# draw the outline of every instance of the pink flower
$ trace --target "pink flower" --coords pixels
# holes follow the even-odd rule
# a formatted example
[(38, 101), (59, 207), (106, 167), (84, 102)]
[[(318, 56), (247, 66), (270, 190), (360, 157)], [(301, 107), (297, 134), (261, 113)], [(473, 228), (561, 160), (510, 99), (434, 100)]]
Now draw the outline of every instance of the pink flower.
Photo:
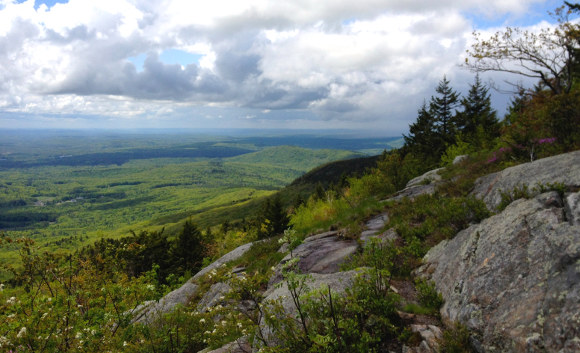
[(553, 144), (556, 140), (555, 136), (550, 138), (546, 138), (540, 139), (536, 142), (539, 144), (545, 144), (543, 143)]

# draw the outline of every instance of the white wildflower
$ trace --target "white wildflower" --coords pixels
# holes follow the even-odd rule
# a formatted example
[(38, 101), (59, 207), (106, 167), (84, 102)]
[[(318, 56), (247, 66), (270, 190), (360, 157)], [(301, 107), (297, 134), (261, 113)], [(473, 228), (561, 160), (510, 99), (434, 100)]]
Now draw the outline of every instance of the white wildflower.
[(199, 320), (199, 323), (203, 323), (201, 324), (205, 323), (205, 319), (203, 318)]
[(16, 303), (16, 297), (12, 296), (14, 297), (10, 297), (6, 302), (6, 303), (11, 305)]
[(26, 336), (27, 330), (27, 328), (26, 327), (22, 327), (17, 335), (17, 338), (22, 338), (25, 334)]

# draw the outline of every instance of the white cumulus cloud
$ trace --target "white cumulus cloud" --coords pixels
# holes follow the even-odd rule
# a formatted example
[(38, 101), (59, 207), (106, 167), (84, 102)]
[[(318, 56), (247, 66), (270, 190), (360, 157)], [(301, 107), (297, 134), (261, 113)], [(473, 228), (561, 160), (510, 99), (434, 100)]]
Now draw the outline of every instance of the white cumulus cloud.
[[(547, 1), (537, 0), (322, 0), (216, 0), (205, 2), (182, 0), (70, 0), (66, 3), (35, 6), (35, 1), (0, 0), (0, 127), (18, 126), (18, 122), (42, 116), (57, 126), (59, 118), (106, 121), (110, 118), (166, 122), (203, 125), (213, 120), (227, 125), (228, 117), (249, 117), (245, 121), (276, 122), (284, 126), (320, 126), (321, 122), (332, 120), (342, 127), (372, 127), (380, 123), (381, 128), (399, 132), (405, 130), (423, 99), (429, 96), (444, 74), (464, 87), (472, 75), (459, 68), (469, 41), (471, 31), (479, 25), (473, 19), (521, 18)], [(196, 55), (199, 61), (183, 64), (166, 63), (160, 58), (162, 52), (173, 49)], [(130, 58), (145, 57), (143, 67), (136, 67)], [(220, 119), (207, 119), (208, 116), (224, 116)]]

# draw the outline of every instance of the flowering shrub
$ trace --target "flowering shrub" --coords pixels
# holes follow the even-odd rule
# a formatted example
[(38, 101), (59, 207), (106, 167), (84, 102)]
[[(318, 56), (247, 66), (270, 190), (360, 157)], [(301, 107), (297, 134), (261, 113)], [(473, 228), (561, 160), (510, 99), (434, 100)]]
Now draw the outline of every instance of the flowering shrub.
[(100, 271), (89, 263), (73, 255), (63, 256), (44, 254), (38, 254), (33, 241), (25, 238), (13, 240), (4, 236), (0, 243), (17, 243), (20, 247), (20, 255), (23, 267), (18, 269), (7, 266), (14, 275), (12, 282), (19, 284), (17, 289), (6, 289), (0, 292), (0, 329), (0, 348), (4, 351), (29, 352), (101, 352), (118, 346), (121, 332), (130, 324), (131, 317), (128, 312), (142, 302), (155, 296), (155, 290), (143, 278), (131, 279), (121, 273), (113, 273), (106, 271)]

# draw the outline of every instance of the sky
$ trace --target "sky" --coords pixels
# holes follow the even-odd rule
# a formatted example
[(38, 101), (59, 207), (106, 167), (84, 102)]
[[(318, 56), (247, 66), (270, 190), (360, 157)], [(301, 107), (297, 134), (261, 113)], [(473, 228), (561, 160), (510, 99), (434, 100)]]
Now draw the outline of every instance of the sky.
[[(458, 92), (466, 93), (475, 74), (462, 67), (474, 30), (490, 34), (507, 26), (536, 29), (554, 22), (546, 13), (564, 2), (548, 0), (218, 0), (0, 0), (0, 128), (106, 128), (229, 128), (324, 129), (368, 130), (387, 135), (405, 134), (424, 100), (429, 100), (444, 75)], [(493, 91), (493, 103), (500, 116), (504, 115), (510, 96)], [(481, 80), (502, 85), (504, 77), (486, 73)]]

